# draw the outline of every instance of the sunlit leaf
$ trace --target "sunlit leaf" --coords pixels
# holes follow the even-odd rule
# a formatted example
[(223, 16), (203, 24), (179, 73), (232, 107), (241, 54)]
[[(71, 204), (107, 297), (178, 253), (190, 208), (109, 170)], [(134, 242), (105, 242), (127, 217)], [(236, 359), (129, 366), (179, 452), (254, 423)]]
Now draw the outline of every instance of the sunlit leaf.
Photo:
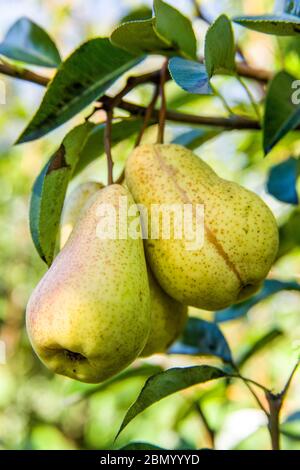
[(262, 350), (272, 342), (276, 339), (283, 336), (283, 331), (275, 328), (266, 333), (257, 340), (251, 345), (245, 348), (243, 352), (239, 357), (236, 362), (239, 368), (243, 367), (247, 361), (253, 357), (254, 355)]
[(22, 17), (10, 28), (0, 45), (0, 54), (15, 60), (30, 64), (47, 67), (57, 67), (61, 62), (61, 58), (58, 50), (55, 44), (46, 31), (26, 17)]
[(147, 20), (133, 21), (122, 24), (114, 30), (111, 36), (111, 42), (118, 47), (135, 54), (154, 54), (171, 55), (175, 53), (175, 49), (172, 44), (163, 37), (160, 37), (155, 30), (155, 19), (152, 18)]
[(280, 36), (291, 36), (300, 34), (300, 18), (292, 15), (281, 13), (283, 14), (278, 15), (272, 14), (274, 15), (247, 16), (242, 16), (236, 17), (232, 20), (245, 27), (262, 33)]
[(191, 317), (188, 321), (181, 337), (169, 350), (169, 354), (180, 354), (206, 356), (215, 356), (227, 363), (232, 363), (232, 355), (228, 344), (223, 334), (217, 324), (205, 321), (201, 319)]
[(146, 5), (142, 5), (135, 8), (123, 17), (121, 18), (120, 23), (124, 23), (132, 21), (136, 21), (150, 19), (152, 16), (152, 9), (146, 6)]
[(219, 323), (237, 319), (246, 315), (248, 311), (260, 302), (281, 291), (286, 290), (291, 290), (300, 291), (300, 284), (293, 282), (286, 282), (275, 280), (266, 280), (261, 290), (255, 295), (248, 300), (238, 304), (232, 306), (223, 310), (216, 312), (215, 317), (215, 321), (219, 322)]
[(50, 82), (43, 100), (36, 114), (28, 126), (17, 141), (20, 143), (30, 141), (41, 137), (66, 122), (103, 94), (115, 80), (125, 72), (134, 66), (139, 60), (134, 56), (112, 45), (108, 39), (104, 38), (97, 38), (87, 42), (79, 47), (59, 68), (53, 80)]
[(298, 178), (300, 174), (300, 161), (297, 159), (292, 157), (287, 160), (273, 167), (270, 172), (267, 184), (267, 188), (269, 193), (280, 201), (291, 204), (298, 205), (299, 199), (296, 186)]
[(118, 434), (119, 435), (122, 431), (136, 416), (155, 403), (166, 397), (179, 391), (190, 387), (194, 385), (221, 378), (226, 376), (226, 373), (216, 368), (208, 366), (195, 366), (193, 367), (173, 368), (150, 377), (146, 382), (138, 398), (128, 411), (123, 421)]
[(205, 65), (201, 64), (197, 62), (184, 59), (179, 57), (175, 57), (169, 60), (169, 70), (171, 75), (173, 79), (181, 88), (190, 93), (207, 95), (212, 94), (212, 91), (209, 82), (209, 78), (207, 74)]
[(79, 126), (74, 129), (67, 135), (59, 149), (49, 160), (36, 180), (33, 188), (30, 207), (30, 226), (32, 238), (36, 248), (41, 258), (49, 265), (52, 263), (54, 255), (58, 229), (65, 196), (71, 176), (78, 159), (78, 151), (93, 126), (90, 122), (83, 125)]
[(191, 21), (175, 8), (161, 0), (154, 0), (154, 10), (156, 18), (155, 23), (155, 27), (159, 35), (166, 39), (175, 46), (178, 51), (182, 51), (188, 58), (195, 59), (197, 51), (197, 44)]
[(234, 74), (236, 69), (235, 62), (235, 47), (234, 36), (231, 22), (226, 15), (220, 15), (210, 27), (207, 32), (205, 40), (205, 63), (207, 72), (209, 77), (218, 74)]

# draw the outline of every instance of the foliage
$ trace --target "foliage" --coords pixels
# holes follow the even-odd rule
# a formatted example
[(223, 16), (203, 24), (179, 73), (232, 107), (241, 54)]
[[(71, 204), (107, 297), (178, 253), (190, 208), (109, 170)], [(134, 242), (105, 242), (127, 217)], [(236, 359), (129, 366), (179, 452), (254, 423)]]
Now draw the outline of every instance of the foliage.
[[(125, 18), (116, 20), (110, 37), (103, 37), (97, 20), (98, 36), (88, 40), (78, 27), (80, 45), (65, 59), (51, 37), (61, 37), (68, 24), (61, 9), (57, 14), (61, 18), (57, 34), (47, 32), (34, 22), (23, 17), (15, 22), (0, 44), (0, 55), (9, 58), (11, 62), (1, 61), (0, 73), (10, 70), (12, 76), (35, 82), (35, 70), (22, 68), (32, 65), (57, 69), (49, 80), (42, 102), (31, 122), (32, 100), (26, 101), (24, 84), (7, 79), (8, 111), (0, 120), (3, 140), (0, 144), (0, 215), (0, 306), (1, 338), (8, 346), (8, 364), (0, 367), (0, 448), (110, 448), (139, 449), (212, 447), (205, 428), (210, 421), (216, 437), (216, 447), (220, 449), (224, 422), (233, 410), (254, 406), (241, 385), (241, 373), (264, 385), (255, 388), (264, 407), (272, 404), (273, 395), (265, 399), (266, 387), (281, 390), (283, 370), (287, 380), (294, 361), (292, 344), (298, 344), (300, 292), (299, 279), (299, 124), (299, 104), (292, 100), (297, 77), (286, 71), (300, 66), (288, 63), (283, 71), (274, 57), (272, 67), (277, 71), (265, 90), (268, 73), (261, 78), (259, 66), (238, 63), (235, 32), (230, 17), (237, 13), (228, 9), (210, 25), (205, 36), (196, 37), (192, 21), (166, 2), (155, 0), (153, 18), (147, 9), (128, 11)], [(113, 102), (113, 117), (110, 142), (115, 163), (121, 173), (127, 156), (142, 126), (149, 101), (149, 85), (157, 87), (161, 69), (143, 81), (126, 80), (149, 70), (143, 61), (155, 61), (152, 56), (157, 54), (168, 60), (171, 79), (166, 86), (167, 103), (180, 103), (176, 110), (167, 112), (168, 139), (193, 149), (214, 167), (220, 175), (245, 184), (263, 194), (264, 186), (275, 199), (269, 202), (275, 210), (280, 228), (280, 251), (271, 278), (266, 280), (260, 291), (248, 300), (211, 315), (194, 309), (181, 337), (169, 350), (169, 354), (138, 363), (112, 380), (97, 386), (76, 383), (48, 373), (33, 355), (24, 332), (23, 312), (29, 295), (44, 269), (30, 242), (27, 227), (27, 202), (31, 184), (30, 225), (32, 238), (39, 257), (50, 266), (54, 258), (61, 212), (67, 192), (80, 181), (96, 177), (105, 182), (107, 173), (104, 155), (107, 141), (106, 113)], [(284, 10), (257, 17), (234, 16), (234, 22), (253, 30), (278, 36), (298, 36), (300, 31), (299, 2), (285, 2)], [(283, 416), (280, 427), (284, 448), (299, 448), (299, 385), (295, 384), (291, 391), (291, 405), (285, 409), (286, 397), (282, 397)], [(263, 120), (254, 117), (249, 102), (236, 90), (232, 77), (240, 77), (245, 69), (246, 89), (253, 104), (263, 111)], [(248, 37), (243, 29), (243, 48), (252, 47), (258, 57), (262, 51), (259, 36)], [(38, 140), (29, 146), (9, 148), (4, 139), (12, 143), (20, 129), (27, 124), (17, 143)], [(150, 141), (160, 112), (156, 108), (143, 139)], [(267, 448), (269, 441), (255, 433), (257, 448)], [(204, 43), (205, 60), (197, 56), (199, 45)], [(244, 448), (252, 446), (247, 440), (234, 446)], [(219, 97), (225, 105), (220, 117)], [(236, 133), (226, 134), (225, 129), (235, 129)], [(114, 444), (118, 429), (122, 432)], [(264, 359), (257, 365), (258, 354)], [(231, 397), (238, 397), (234, 405)]]

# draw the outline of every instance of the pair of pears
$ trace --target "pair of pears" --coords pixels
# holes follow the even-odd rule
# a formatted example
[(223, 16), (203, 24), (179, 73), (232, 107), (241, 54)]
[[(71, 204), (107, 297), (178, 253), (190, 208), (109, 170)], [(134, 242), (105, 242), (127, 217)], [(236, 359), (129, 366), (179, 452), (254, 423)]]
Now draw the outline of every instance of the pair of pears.
[[(274, 216), (262, 200), (255, 194), (234, 183), (223, 180), (205, 163), (190, 151), (180, 145), (141, 145), (132, 153), (126, 164), (126, 186), (112, 185), (103, 189), (96, 183), (89, 183), (78, 189), (64, 213), (62, 235), (63, 248), (32, 294), (27, 309), (27, 328), (34, 349), (43, 362), (53, 371), (85, 382), (100, 382), (118, 373), (138, 357), (165, 351), (180, 333), (185, 323), (188, 305), (209, 310), (221, 309), (247, 298), (258, 290), (274, 262), (278, 248), (278, 232)], [(172, 207), (186, 204), (193, 208), (198, 205), (204, 207), (203, 232), (203, 244), (192, 250), (186, 237), (161, 237), (161, 227), (154, 227), (159, 236), (142, 240), (137, 237), (99, 238), (97, 231), (101, 206), (112, 203), (118, 213), (120, 197), (127, 197), (128, 207), (141, 203), (149, 212), (141, 211), (140, 231), (158, 222), (149, 220), (153, 204), (171, 207), (170, 221), (176, 222)], [(197, 214), (192, 210), (191, 225), (198, 231)]]

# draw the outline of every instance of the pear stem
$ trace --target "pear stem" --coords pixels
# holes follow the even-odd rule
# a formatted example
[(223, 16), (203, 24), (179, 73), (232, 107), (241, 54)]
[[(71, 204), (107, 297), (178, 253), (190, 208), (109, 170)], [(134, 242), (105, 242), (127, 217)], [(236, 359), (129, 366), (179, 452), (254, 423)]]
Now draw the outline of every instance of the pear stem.
[(106, 122), (104, 137), (104, 143), (106, 156), (107, 158), (108, 184), (109, 185), (113, 184), (113, 170), (114, 164), (112, 156), (111, 146), (112, 134), (113, 109), (106, 109), (106, 115), (107, 113)]
[(165, 86), (167, 77), (168, 69), (168, 59), (166, 59), (163, 65), (161, 72), (160, 83), (159, 90), (161, 98), (161, 106), (159, 116), (159, 123), (157, 141), (158, 144), (163, 144), (164, 142), (164, 136), (166, 120), (167, 105), (166, 101)]
[(155, 106), (156, 103), (159, 96), (160, 90), (158, 84), (156, 84), (151, 102), (150, 102), (145, 114), (143, 124), (139, 134), (136, 141), (135, 147), (139, 146), (140, 144), (145, 131), (148, 126), (150, 121), (152, 117)]

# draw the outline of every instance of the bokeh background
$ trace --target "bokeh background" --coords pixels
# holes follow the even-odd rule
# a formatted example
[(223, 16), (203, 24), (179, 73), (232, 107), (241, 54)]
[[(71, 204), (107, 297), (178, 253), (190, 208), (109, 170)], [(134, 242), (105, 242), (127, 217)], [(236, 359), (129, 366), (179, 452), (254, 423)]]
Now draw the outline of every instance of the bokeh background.
[[(235, 382), (226, 387), (222, 384), (197, 387), (170, 397), (155, 405), (134, 420), (114, 444), (113, 439), (126, 411), (142, 387), (145, 377), (132, 378), (103, 387), (83, 385), (62, 377), (54, 376), (37, 360), (29, 344), (24, 325), (24, 312), (30, 293), (46, 269), (34, 249), (29, 233), (28, 214), (31, 187), (40, 170), (69, 128), (81, 120), (82, 116), (39, 141), (15, 147), (13, 143), (30, 119), (45, 92), (37, 85), (1, 77), (6, 89), (6, 104), (0, 104), (0, 340), (5, 342), (6, 360), (0, 366), (0, 449), (109, 449), (122, 447), (131, 441), (146, 441), (167, 448), (193, 448), (208, 447), (210, 442), (194, 404), (199, 398), (203, 399), (203, 407), (213, 428), (217, 430), (216, 445), (218, 449), (269, 449), (269, 440), (264, 418), (242, 382)], [(271, 328), (280, 328), (285, 333), (247, 363), (243, 374), (280, 391), (300, 353), (300, 292), (282, 292), (253, 308), (245, 318), (222, 325), (222, 329), (235, 355), (240, 354), (246, 347)], [(151, 2), (132, 0), (0, 0), (0, 35), (4, 35), (11, 24), (21, 16), (27, 16), (47, 29), (65, 57), (80, 43), (91, 37), (108, 35), (124, 16), (138, 8), (151, 6)], [(285, 138), (267, 158), (263, 158), (261, 135), (255, 132), (232, 132), (221, 134), (196, 150), (221, 176), (240, 182), (260, 194), (272, 208), (280, 225), (288, 218), (292, 210), (291, 206), (280, 203), (265, 193), (265, 183), (270, 166), (292, 155), (299, 155), (300, 141), (296, 133)], [(236, 33), (250, 65), (275, 70), (283, 66), (300, 77), (299, 41), (266, 36), (237, 27)], [(186, 112), (206, 114), (225, 114), (219, 99), (188, 95), (171, 82), (167, 87), (169, 107)], [(255, 14), (271, 12), (273, 1), (251, 0), (207, 0), (202, 2), (205, 13), (212, 18), (223, 12), (231, 16), (242, 13)], [(277, 262), (271, 274), (271, 278), (300, 281), (300, 250), (296, 247)], [(247, 98), (237, 82), (230, 78), (220, 78), (215, 82), (231, 105), (241, 112), (248, 109)], [(191, 359), (176, 357), (156, 356), (143, 363), (163, 367), (195, 363), (218, 363), (209, 358)], [(283, 417), (300, 409), (300, 382), (298, 373), (283, 411)], [(105, 159), (101, 159), (74, 181), (73, 186), (89, 178), (105, 181)], [(114, 157), (121, 165), (128, 154), (132, 142), (128, 141), (114, 148)], [(194, 11), (190, 0), (167, 0), (192, 18)], [(145, 87), (130, 94), (131, 101), (147, 102), (152, 88)], [(194, 24), (202, 51), (206, 25), (196, 18)], [(300, 440), (283, 437), (283, 448), (300, 450)], [(146, 70), (157, 67), (161, 59), (153, 57), (140, 67)], [(170, 139), (183, 129), (169, 125), (167, 134)], [(209, 320), (212, 314), (193, 310), (193, 314)], [(262, 90), (252, 84), (252, 91), (258, 99)], [(151, 129), (146, 137), (151, 142)]]

